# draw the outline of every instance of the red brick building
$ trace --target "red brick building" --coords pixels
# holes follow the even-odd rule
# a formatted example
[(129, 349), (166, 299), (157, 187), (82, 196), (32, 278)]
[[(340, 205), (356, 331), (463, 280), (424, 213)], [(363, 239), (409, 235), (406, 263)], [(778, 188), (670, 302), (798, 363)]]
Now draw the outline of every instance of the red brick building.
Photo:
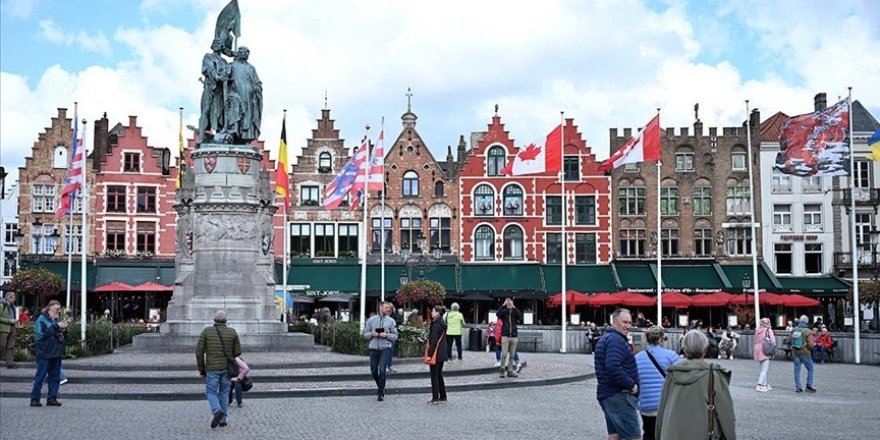
[[(469, 151), (460, 170), (461, 256), (462, 262), (527, 262), (562, 263), (562, 187), (555, 173), (513, 177), (502, 175), (501, 170), (512, 160), (519, 150), (501, 122), (501, 117), (495, 113), (487, 131), (478, 136), (473, 149)], [(571, 119), (567, 119), (563, 131), (563, 167), (566, 175), (568, 264), (606, 264), (611, 258), (610, 209), (610, 178), (597, 170), (598, 163)]]

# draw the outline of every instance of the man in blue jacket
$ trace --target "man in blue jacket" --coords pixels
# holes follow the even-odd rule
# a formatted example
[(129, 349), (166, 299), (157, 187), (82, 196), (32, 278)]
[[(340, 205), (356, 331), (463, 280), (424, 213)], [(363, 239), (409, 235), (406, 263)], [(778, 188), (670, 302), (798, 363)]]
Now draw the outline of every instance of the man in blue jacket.
[(48, 305), (46, 313), (41, 314), (34, 325), (37, 365), (32, 389), (30, 407), (42, 407), (40, 400), (42, 385), (48, 374), (48, 395), (47, 406), (61, 406), (57, 399), (60, 381), (61, 360), (65, 350), (68, 324), (66, 320), (58, 321), (61, 305), (57, 300), (51, 300)]
[(639, 376), (635, 359), (627, 339), (627, 334), (632, 325), (632, 318), (628, 309), (616, 309), (612, 315), (612, 328), (607, 331), (598, 342), (594, 356), (597, 384), (597, 398), (604, 413), (609, 440), (620, 440), (641, 439), (640, 418), (638, 411)]

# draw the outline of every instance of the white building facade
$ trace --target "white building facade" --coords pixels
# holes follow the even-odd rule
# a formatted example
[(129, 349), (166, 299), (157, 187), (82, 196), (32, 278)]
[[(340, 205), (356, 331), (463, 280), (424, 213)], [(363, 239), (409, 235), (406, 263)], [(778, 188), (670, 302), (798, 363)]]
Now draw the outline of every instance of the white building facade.
[(0, 255), (0, 286), (10, 281), (18, 267), (18, 247), (16, 243), (15, 236), (18, 231), (18, 208), (19, 188), (17, 184), (12, 184), (0, 200), (0, 226), (2, 226), (2, 243), (2, 255)]

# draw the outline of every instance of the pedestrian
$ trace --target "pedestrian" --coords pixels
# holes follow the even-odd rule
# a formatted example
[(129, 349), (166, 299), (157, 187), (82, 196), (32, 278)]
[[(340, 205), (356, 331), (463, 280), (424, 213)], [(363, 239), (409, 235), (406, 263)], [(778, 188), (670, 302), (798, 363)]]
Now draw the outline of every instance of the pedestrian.
[(459, 311), (460, 307), (458, 303), (452, 303), (450, 311), (444, 315), (447, 327), (446, 334), (446, 339), (448, 354), (447, 359), (451, 360), (453, 357), (453, 343), (457, 346), (458, 361), (462, 361), (462, 337), (463, 327), (465, 323), (463, 316)]
[(410, 313), (406, 320), (407, 326), (416, 327), (424, 327), (424, 322), (422, 318), (418, 309), (413, 309)]
[(701, 439), (717, 439), (736, 440), (734, 404), (729, 389), (731, 372), (718, 365), (704, 362), (708, 346), (708, 340), (703, 332), (692, 330), (686, 333), (682, 342), (685, 359), (670, 367), (664, 385), (660, 398), (655, 430), (655, 440)]
[(372, 376), (377, 386), (377, 401), (384, 401), (385, 395), (386, 375), (392, 352), (392, 343), (397, 340), (398, 335), (395, 321), (390, 315), (394, 307), (388, 302), (382, 302), (379, 307), (379, 314), (368, 319), (364, 327), (362, 336), (369, 341), (370, 368)]
[(791, 348), (791, 353), (794, 369), (794, 376), (795, 392), (800, 393), (805, 390), (801, 387), (801, 365), (805, 365), (807, 372), (806, 391), (812, 393), (818, 391), (813, 387), (814, 375), (814, 367), (811, 355), (813, 344), (813, 332), (809, 329), (808, 324), (809, 319), (806, 315), (802, 315), (799, 320), (797, 326), (792, 329), (787, 339), (788, 344)]
[[(503, 320), (499, 318), (496, 322), (494, 333), (494, 337), (497, 342), (495, 345), (495, 355), (496, 361), (494, 365), (496, 367), (500, 367), (501, 363), (502, 350), (502, 346), (500, 342), (502, 339), (502, 332), (504, 325)], [(518, 351), (513, 354), (513, 360), (515, 364), (515, 373), (520, 373), (523, 367), (527, 366), (527, 362), (523, 361), (521, 363), (521, 357)]]
[(14, 349), (17, 329), (20, 325), (19, 317), (15, 306), (16, 296), (16, 292), (7, 292), (3, 301), (0, 305), (0, 359), (4, 359), (6, 368), (16, 368), (14, 361)]
[[(496, 327), (496, 323), (496, 321), (489, 322), (487, 329), (486, 328), (485, 333), (487, 340), (487, 351), (495, 351), (496, 346), (495, 333)], [(498, 365), (495, 366), (500, 366), (500, 361)]]
[(637, 365), (630, 345), (627, 341), (627, 335), (633, 323), (630, 311), (622, 308), (614, 311), (612, 315), (612, 326), (599, 340), (594, 355), (595, 369), (597, 381), (597, 397), (604, 414), (609, 440), (641, 439), (640, 418), (638, 413), (639, 377)]
[[(392, 346), (391, 349), (391, 355), (388, 362), (386, 373), (397, 373), (397, 370), (392, 368), (394, 356), (397, 355), (398, 341), (394, 340), (395, 341), (391, 341)], [(402, 308), (395, 311), (394, 310), (391, 316), (394, 319), (395, 325), (398, 328), (403, 325), (404, 321), (403, 314), (403, 310)], [(393, 311), (393, 305), (392, 308)]]
[(760, 366), (760, 371), (757, 385), (755, 389), (760, 392), (768, 392), (772, 389), (767, 380), (770, 361), (774, 353), (776, 346), (776, 339), (770, 323), (770, 319), (765, 317), (760, 320), (760, 324), (755, 333), (755, 338), (753, 350), (754, 352), (753, 356), (755, 361), (759, 362)]
[(719, 350), (718, 359), (726, 357), (732, 361), (734, 358), (734, 353), (736, 349), (740, 335), (733, 331), (732, 326), (728, 326), (725, 332), (722, 333), (721, 338), (721, 342), (719, 345)]
[(204, 329), (201, 333), (197, 345), (196, 354), (198, 369), (201, 376), (205, 377), (206, 395), (212, 414), (210, 428), (227, 427), (228, 403), (228, 398), (230, 391), (231, 377), (228, 364), (242, 353), (241, 343), (237, 332), (227, 325), (227, 316), (225, 310), (219, 310), (215, 313), (213, 325)]
[(635, 358), (638, 369), (639, 385), (639, 407), (643, 428), (643, 440), (653, 440), (657, 413), (660, 396), (669, 367), (678, 362), (681, 358), (673, 351), (668, 349), (663, 346), (668, 339), (663, 328), (658, 326), (653, 326), (644, 333), (648, 344), (646, 349), (636, 354)]
[(444, 308), (440, 305), (435, 305), (431, 311), (431, 319), (426, 356), (430, 357), (436, 354), (436, 360), (433, 364), (429, 364), (430, 370), (432, 394), (432, 399), (427, 403), (434, 405), (447, 401), (447, 397), (444, 380), (442, 372), (444, 363), (448, 358), (448, 351), (443, 340), (447, 330), (447, 323), (444, 318)]
[(242, 385), (245, 380), (250, 369), (248, 364), (239, 356), (234, 359), (234, 360), (238, 367), (239, 374), (236, 376), (230, 379), (231, 384), (228, 402), (231, 406), (234, 397), (237, 407), (241, 408), (243, 404), (242, 395)]
[(814, 361), (821, 363), (831, 362), (829, 355), (833, 346), (833, 342), (834, 342), (825, 325), (821, 325), (819, 328), (819, 334), (814, 336), (814, 346), (812, 350), (812, 354)]
[(66, 320), (57, 320), (62, 306), (57, 300), (51, 300), (47, 307), (47, 312), (41, 315), (35, 323), (34, 328), (37, 364), (37, 368), (34, 378), (31, 394), (30, 407), (40, 407), (41, 392), (43, 383), (48, 374), (48, 385), (47, 406), (61, 406), (61, 403), (57, 400), (60, 383), (60, 374), (62, 358), (65, 351), (68, 324)]
[(512, 298), (506, 298), (502, 306), (496, 313), (498, 320), (504, 322), (501, 332), (501, 341), (502, 349), (500, 371), (500, 378), (511, 377), (519, 377), (515, 372), (514, 357), (517, 351), (518, 334), (517, 327), (522, 319), (522, 314), (515, 306)]

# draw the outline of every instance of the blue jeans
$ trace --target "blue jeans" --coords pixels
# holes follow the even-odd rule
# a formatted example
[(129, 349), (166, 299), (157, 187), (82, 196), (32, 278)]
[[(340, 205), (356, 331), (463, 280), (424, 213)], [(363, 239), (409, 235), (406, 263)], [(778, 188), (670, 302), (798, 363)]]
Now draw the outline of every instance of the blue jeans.
[(57, 399), (60, 381), (61, 357), (49, 359), (38, 359), (37, 368), (34, 378), (31, 394), (31, 400), (40, 400), (42, 387), (44, 380), (48, 377), (48, 400), (53, 400)]
[[(500, 362), (501, 358), (502, 350), (501, 344), (496, 344), (495, 347), (495, 352), (496, 362)], [(515, 352), (513, 358), (513, 359), (515, 363), (519, 363), (520, 362), (520, 358), (518, 352)]]
[(628, 392), (624, 391), (603, 399), (599, 402), (604, 414), (608, 434), (617, 434), (622, 439), (642, 438), (641, 419), (638, 410), (638, 398)]
[(829, 361), (829, 352), (827, 348), (821, 345), (817, 345), (812, 349), (812, 354), (814, 361), (825, 362)]
[(387, 369), (390, 364), (392, 351), (390, 347), (382, 350), (370, 349), (370, 367), (372, 376), (378, 387), (377, 394), (380, 395), (385, 395), (386, 375)]
[(223, 415), (221, 421), (226, 421), (226, 417), (228, 412), (228, 398), (230, 391), (230, 378), (226, 370), (217, 370), (215, 371), (207, 371), (205, 379), (206, 389), (206, 395), (212, 414), (218, 411), (222, 411)]
[(394, 355), (397, 348), (397, 342), (395, 341), (390, 341), (392, 345), (391, 350), (391, 354), (388, 359), (386, 371), (392, 368)]
[(240, 405), (242, 402), (242, 387), (241, 382), (242, 381), (238, 380), (231, 383), (228, 402), (230, 404), (233, 400), (233, 394), (234, 392), (235, 401)]
[(806, 386), (812, 388), (814, 376), (814, 368), (812, 359), (810, 355), (795, 355), (793, 357), (795, 389), (802, 389), (801, 384), (801, 364), (805, 364), (807, 371), (807, 379)]

